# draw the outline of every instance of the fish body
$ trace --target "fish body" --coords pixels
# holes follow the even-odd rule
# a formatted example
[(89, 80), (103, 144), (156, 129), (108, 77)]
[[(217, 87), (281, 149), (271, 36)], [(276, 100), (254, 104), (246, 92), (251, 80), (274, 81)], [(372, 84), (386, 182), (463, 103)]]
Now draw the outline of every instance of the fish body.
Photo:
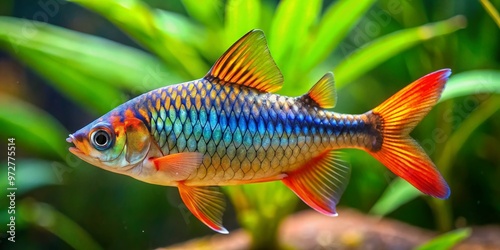
[[(158, 89), (133, 100), (116, 110), (118, 116), (125, 116), (125, 112), (131, 112), (146, 125), (155, 147), (161, 151), (161, 155), (149, 155), (155, 157), (186, 152), (199, 152), (204, 156), (201, 164), (184, 180), (185, 184), (203, 186), (240, 184), (260, 181), (266, 179), (278, 178), (285, 172), (295, 170), (309, 161), (320, 151), (339, 148), (370, 147), (372, 142), (377, 140), (378, 133), (374, 131), (367, 115), (347, 115), (331, 112), (320, 108), (309, 99), (301, 97), (286, 97), (270, 93), (262, 93), (254, 89), (238, 85), (224, 85), (203, 79)], [(156, 184), (165, 185), (162, 179)]]
[(423, 77), (405, 88), (374, 109), (360, 115), (340, 114), (326, 110), (335, 106), (336, 98), (333, 75), (328, 73), (316, 83), (308, 93), (299, 97), (287, 97), (272, 93), (284, 83), (281, 74), (270, 55), (262, 31), (251, 31), (232, 46), (216, 63), (204, 78), (151, 91), (126, 102), (70, 136), (67, 140), (75, 144), (70, 151), (87, 162), (110, 171), (127, 175), (142, 181), (154, 184), (178, 187), (183, 201), (193, 214), (208, 226), (218, 232), (227, 233), (222, 224), (224, 201), (222, 195), (214, 186), (234, 185), (268, 181), (281, 181), (295, 192), (303, 201), (316, 210), (327, 215), (336, 215), (335, 208), (347, 184), (350, 172), (349, 167), (340, 159), (338, 150), (344, 148), (357, 148), (367, 151), (391, 170), (425, 193), (440, 198), (446, 198), (449, 194), (448, 186), (426, 154), (408, 134), (437, 101), (449, 75), (450, 70), (440, 70)]

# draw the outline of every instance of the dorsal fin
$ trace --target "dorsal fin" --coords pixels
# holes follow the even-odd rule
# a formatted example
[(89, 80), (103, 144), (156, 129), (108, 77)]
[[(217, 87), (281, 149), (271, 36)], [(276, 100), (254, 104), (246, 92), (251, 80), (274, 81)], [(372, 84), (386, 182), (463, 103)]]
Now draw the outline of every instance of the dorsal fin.
[(314, 85), (306, 95), (306, 96), (314, 101), (319, 107), (324, 108), (331, 108), (335, 107), (337, 98), (335, 84), (333, 74), (332, 72), (328, 72)]
[(239, 84), (257, 89), (266, 92), (273, 92), (279, 90), (283, 84), (283, 77), (270, 54), (264, 34), (261, 30), (252, 30), (242, 37), (227, 50), (217, 61), (205, 77), (210, 80), (214, 78), (223, 82)]

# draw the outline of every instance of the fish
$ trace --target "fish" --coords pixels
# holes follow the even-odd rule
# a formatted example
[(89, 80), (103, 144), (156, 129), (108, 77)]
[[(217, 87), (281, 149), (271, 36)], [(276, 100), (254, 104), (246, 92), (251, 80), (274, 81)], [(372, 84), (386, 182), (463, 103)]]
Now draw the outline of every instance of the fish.
[(193, 215), (214, 231), (224, 234), (228, 233), (221, 222), (226, 202), (218, 186), (237, 185), (261, 182), (280, 181), (293, 191), (300, 199), (316, 211), (329, 216), (337, 216), (336, 208), (350, 178), (350, 166), (343, 160), (340, 149), (354, 148), (366, 151), (396, 175), (404, 179), (424, 194), (441, 199), (449, 198), (450, 188), (430, 158), (409, 134), (437, 102), (451, 73), (451, 69), (442, 69), (424, 76), (405, 87), (373, 109), (362, 114), (344, 114), (333, 112), (337, 99), (334, 76), (329, 71), (304, 95), (295, 98), (274, 93), (282, 87), (284, 79), (269, 50), (264, 33), (260, 30), (252, 30), (237, 41), (219, 58), (203, 78), (153, 90), (127, 101), (69, 136), (66, 140), (74, 145), (68, 150), (84, 161), (108, 171), (129, 176), (146, 183), (177, 187), (183, 202)]

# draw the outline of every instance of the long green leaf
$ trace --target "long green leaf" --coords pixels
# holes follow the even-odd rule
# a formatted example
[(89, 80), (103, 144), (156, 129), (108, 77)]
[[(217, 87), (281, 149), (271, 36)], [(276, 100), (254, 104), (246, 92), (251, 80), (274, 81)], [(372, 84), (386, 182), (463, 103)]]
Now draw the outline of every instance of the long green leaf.
[(158, 27), (161, 29), (167, 34), (178, 39), (184, 43), (197, 48), (204, 49), (208, 49), (204, 47), (206, 44), (203, 38), (205, 38), (206, 32), (204, 28), (193, 22), (190, 18), (180, 14), (160, 9), (156, 9), (154, 12), (156, 17), (161, 25)]
[(24, 148), (49, 156), (58, 157), (64, 160), (67, 150), (67, 145), (64, 139), (68, 136), (65, 128), (51, 116), (44, 111), (28, 103), (13, 97), (4, 94), (0, 94), (0, 120), (1, 134), (9, 138), (11, 137), (16, 139), (16, 143), (19, 147)]
[(330, 6), (321, 19), (316, 32), (312, 33), (310, 39), (311, 41), (305, 51), (304, 56), (304, 60), (301, 60), (302, 64), (301, 71), (306, 73), (324, 60), (346, 36), (347, 34), (361, 18), (368, 9), (372, 6), (375, 1), (373, 0), (361, 0), (357, 1), (339, 0)]
[[(20, 196), (37, 188), (49, 185), (56, 185), (62, 183), (63, 172), (57, 162), (37, 159), (25, 159), (21, 158), (16, 160), (15, 181), (16, 186), (21, 187), (17, 190), (16, 195)], [(2, 197), (6, 196), (2, 193), (7, 191), (8, 186), (9, 188), (8, 182), (2, 181), (0, 185)], [(0, 169), (2, 176), (7, 176), (7, 167)], [(7, 162), (3, 162), (2, 166), (7, 166)], [(73, 170), (68, 168), (67, 172)]]
[(455, 16), (455, 17), (442, 21), (413, 28), (398, 31), (378, 39), (355, 51), (337, 66), (334, 71), (338, 88), (344, 86), (366, 72), (372, 69), (384, 61), (405, 50), (421, 42), (437, 36), (445, 35), (456, 31), (465, 27), (465, 18), (462, 16)]
[(225, 18), (225, 47), (228, 47), (246, 33), (253, 29), (260, 28), (261, 12), (261, 4), (259, 0), (249, 0), (245, 1), (237, 0), (229, 0), (226, 5)]
[(469, 71), (457, 74), (452, 76), (446, 85), (446, 87), (439, 101), (442, 102), (452, 98), (463, 96), (485, 93), (500, 93), (500, 70), (475, 70), (473, 71)]
[(39, 227), (43, 228), (52, 233), (67, 243), (70, 247), (74, 249), (95, 250), (102, 249), (96, 241), (80, 226), (70, 218), (57, 210), (49, 204), (35, 201), (31, 199), (26, 199), (19, 203), (19, 207), (18, 209), (20, 217), (25, 221), (33, 224)]
[(139, 43), (147, 48), (158, 56), (172, 68), (176, 68), (181, 76), (185, 78), (190, 79), (203, 76), (207, 71), (209, 67), (204, 62), (194, 47), (188, 44), (182, 40), (177, 38), (175, 34), (167, 34), (168, 29), (163, 29), (165, 17), (159, 15), (165, 15), (165, 12), (159, 14), (141, 1), (133, 0), (72, 0), (72, 1), (100, 14), (112, 22), (127, 33)]
[[(60, 28), (43, 23), (33, 22), (26, 24), (27, 20), (5, 17), (0, 17), (0, 24), (4, 27), (0, 31), (0, 47), (8, 51), (46, 78), (60, 91), (74, 100), (80, 105), (91, 112), (101, 114), (108, 111), (125, 100), (120, 89), (127, 89), (139, 93), (181, 80), (178, 76), (168, 71), (161, 62), (136, 49), (131, 48), (100, 38)], [(28, 36), (18, 31), (27, 25), (33, 25), (33, 32)]]
[[(451, 169), (451, 163), (459, 151), (473, 132), (484, 122), (494, 114), (500, 110), (500, 97), (496, 96), (489, 96), (463, 121), (457, 129), (450, 137), (447, 141), (443, 149), (442, 153), (436, 162), (445, 176), (449, 176), (448, 175)], [(480, 101), (476, 99), (476, 101)]]
[(205, 0), (201, 1), (197, 0), (182, 0), (182, 2), (190, 16), (194, 18), (208, 27), (215, 29), (222, 27), (223, 14), (221, 10), (223, 9), (223, 1), (219, 0)]
[(287, 79), (289, 65), (296, 62), (294, 54), (301, 52), (307, 41), (307, 38), (312, 27), (317, 20), (321, 9), (322, 1), (318, 0), (306, 1), (284, 0), (279, 3), (271, 25), (271, 29), (269, 37), (269, 46), (275, 60), (282, 70)]
[[(0, 17), (0, 23), (3, 27), (0, 30), (0, 46), (9, 51), (15, 56), (24, 50), (37, 51), (67, 64), (63, 69), (70, 67), (74, 68), (83, 72), (90, 72), (96, 78), (102, 81), (120, 88), (137, 89), (137, 86), (142, 84), (148, 76), (151, 69), (161, 68), (169, 78), (161, 80), (171, 83), (177, 82), (180, 78), (173, 72), (168, 70), (161, 62), (149, 55), (141, 51), (109, 40), (43, 23), (8, 17)], [(29, 27), (33, 29), (27, 35), (18, 31), (23, 29), (23, 27)], [(152, 82), (154, 87), (165, 83)]]
[(430, 250), (439, 249), (441, 250), (450, 249), (457, 244), (463, 240), (469, 237), (471, 233), (471, 229), (469, 228), (461, 228), (463, 229), (458, 229), (439, 236), (420, 246), (415, 249), (418, 250)]
[(43, 52), (35, 51), (24, 51), (17, 54), (19, 58), (34, 69), (41, 75), (47, 79), (63, 94), (71, 98), (84, 108), (91, 112), (102, 114), (112, 109), (126, 100), (120, 91), (95, 78), (91, 75), (82, 73), (80, 71), (70, 69), (69, 67), (65, 69), (66, 64), (51, 57), (45, 56)]
[(421, 195), (420, 191), (404, 180), (400, 178), (396, 178), (391, 182), (382, 195), (377, 201), (371, 209), (370, 213), (381, 216), (385, 216), (408, 202)]
[(481, 3), (485, 9), (495, 22), (500, 29), (500, 15), (498, 11), (495, 7), (490, 1), (486, 0), (480, 0)]

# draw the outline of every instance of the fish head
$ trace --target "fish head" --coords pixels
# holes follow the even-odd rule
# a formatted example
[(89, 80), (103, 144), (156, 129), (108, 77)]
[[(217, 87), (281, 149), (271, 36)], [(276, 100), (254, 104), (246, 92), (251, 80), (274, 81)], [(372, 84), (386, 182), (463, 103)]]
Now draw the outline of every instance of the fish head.
[(81, 159), (95, 166), (114, 172), (126, 174), (126, 171), (142, 163), (147, 157), (151, 144), (151, 138), (149, 130), (143, 121), (135, 117), (120, 115), (121, 112), (111, 112), (84, 127), (72, 134), (66, 139), (68, 143), (73, 143), (75, 147), (70, 147), (69, 151)]

